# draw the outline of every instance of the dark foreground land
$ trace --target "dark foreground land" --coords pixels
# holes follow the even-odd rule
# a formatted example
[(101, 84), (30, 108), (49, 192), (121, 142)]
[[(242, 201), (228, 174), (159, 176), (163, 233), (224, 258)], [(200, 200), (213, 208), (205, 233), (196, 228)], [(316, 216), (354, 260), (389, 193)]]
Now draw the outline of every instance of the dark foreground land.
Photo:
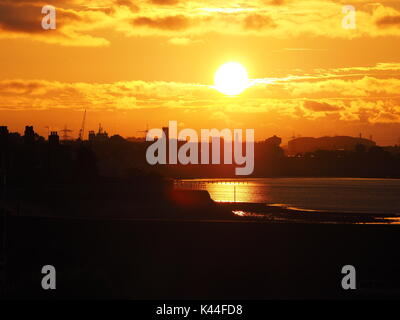
[[(156, 219), (109, 220), (24, 217), (10, 216), (8, 222), (6, 278), (8, 287), (3, 287), (3, 298), (27, 298), (42, 299), (83, 298), (166, 299), (228, 299), (335, 298), (355, 299), (360, 298), (396, 298), (400, 296), (400, 226), (392, 225), (320, 224), (263, 221)], [(54, 265), (57, 271), (57, 289), (44, 291), (41, 287), (41, 267), (48, 264)], [(357, 290), (346, 290), (341, 289), (342, 267), (349, 264), (355, 266), (357, 273)]]

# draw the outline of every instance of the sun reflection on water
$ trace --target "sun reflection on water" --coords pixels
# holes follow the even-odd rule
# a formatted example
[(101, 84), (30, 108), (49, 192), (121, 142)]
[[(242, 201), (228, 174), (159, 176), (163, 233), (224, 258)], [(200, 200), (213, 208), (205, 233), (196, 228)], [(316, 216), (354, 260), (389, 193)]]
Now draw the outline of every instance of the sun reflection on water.
[[(220, 180), (199, 180), (195, 181), (185, 180), (179, 180), (175, 185), (176, 188), (182, 188), (202, 190), (207, 190), (214, 201), (219, 202), (257, 202), (254, 197), (257, 197), (254, 186), (256, 185), (256, 182), (250, 181), (242, 182), (244, 181)], [(265, 196), (266, 190), (263, 190)]]

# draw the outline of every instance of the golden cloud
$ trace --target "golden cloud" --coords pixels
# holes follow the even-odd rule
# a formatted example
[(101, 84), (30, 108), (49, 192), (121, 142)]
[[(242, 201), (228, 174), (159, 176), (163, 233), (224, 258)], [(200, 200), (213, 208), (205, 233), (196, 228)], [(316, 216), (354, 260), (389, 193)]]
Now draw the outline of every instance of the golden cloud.
[[(40, 41), (72, 46), (103, 46), (109, 44), (109, 31), (119, 32), (126, 36), (148, 36), (159, 35), (171, 38), (198, 38), (210, 32), (240, 36), (242, 35), (269, 36), (281, 38), (296, 37), (307, 35), (328, 38), (346, 38), (392, 36), (400, 36), (399, 21), (400, 11), (387, 2), (375, 3), (368, 1), (357, 2), (357, 27), (353, 30), (343, 29), (342, 24), (343, 16), (341, 2), (327, 0), (281, 1), (266, 1), (258, 0), (222, 2), (211, 1), (145, 0), (136, 1), (124, 0), (95, 0), (90, 2), (79, 0), (57, 0), (52, 2), (57, 10), (58, 28), (49, 32), (40, 29), (42, 1), (29, 0), (16, 2), (7, 0), (0, 0), (1, 38), (29, 38)], [(103, 30), (109, 30), (101, 36)]]
[(208, 85), (191, 83), (130, 81), (107, 83), (87, 83), (83, 82), (71, 83), (37, 80), (6, 80), (0, 81), (0, 109), (25, 110), (48, 110), (64, 108), (80, 110), (84, 106), (89, 109), (98, 110), (132, 110), (154, 108), (193, 110), (208, 110), (217, 115), (219, 111), (228, 114), (262, 114), (273, 113), (279, 117), (314, 119), (334, 114), (343, 121), (399, 122), (400, 118), (400, 79), (392, 78), (385, 79), (366, 76), (356, 79), (331, 79), (319, 78), (316, 74), (314, 78), (290, 80), (283, 78), (269, 84), (257, 83), (236, 98), (226, 97)]

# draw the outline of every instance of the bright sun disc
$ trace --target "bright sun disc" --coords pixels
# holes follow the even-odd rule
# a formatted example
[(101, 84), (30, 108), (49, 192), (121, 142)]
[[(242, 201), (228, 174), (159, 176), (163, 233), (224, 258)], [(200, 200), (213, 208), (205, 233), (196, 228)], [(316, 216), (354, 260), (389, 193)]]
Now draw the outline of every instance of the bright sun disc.
[(220, 92), (227, 95), (237, 95), (243, 92), (248, 86), (249, 81), (247, 72), (245, 68), (241, 64), (234, 62), (228, 62), (223, 65), (216, 71), (214, 81), (216, 89)]

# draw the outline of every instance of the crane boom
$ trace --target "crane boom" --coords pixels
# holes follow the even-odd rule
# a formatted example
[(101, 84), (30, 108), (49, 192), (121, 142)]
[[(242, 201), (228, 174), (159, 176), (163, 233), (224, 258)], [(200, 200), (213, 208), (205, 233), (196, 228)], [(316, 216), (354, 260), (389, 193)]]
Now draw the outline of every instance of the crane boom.
[(81, 128), (79, 132), (79, 140), (83, 140), (84, 136), (85, 125), (86, 117), (86, 110), (85, 108), (83, 119)]

